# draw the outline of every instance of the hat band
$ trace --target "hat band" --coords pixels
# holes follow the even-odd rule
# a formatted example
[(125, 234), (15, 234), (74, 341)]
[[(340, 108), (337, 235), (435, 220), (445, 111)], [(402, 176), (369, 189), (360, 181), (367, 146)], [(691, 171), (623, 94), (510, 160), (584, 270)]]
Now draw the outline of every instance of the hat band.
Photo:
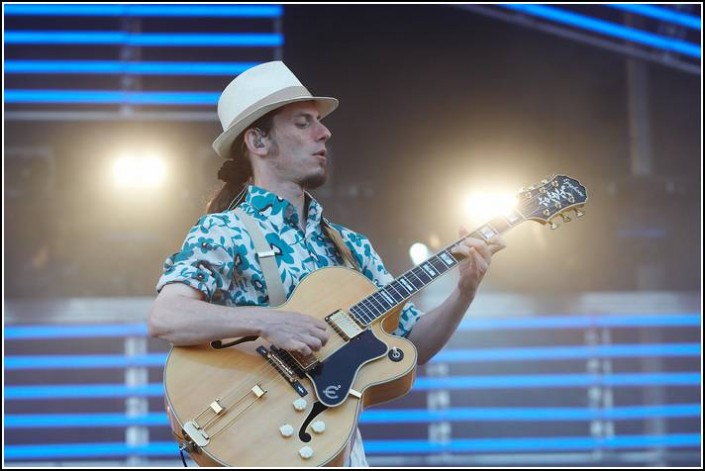
[(236, 116), (224, 130), (230, 129), (234, 124), (255, 111), (269, 105), (295, 98), (304, 98), (309, 97), (313, 100), (313, 97), (309, 91), (303, 86), (290, 86), (269, 95), (251, 105)]

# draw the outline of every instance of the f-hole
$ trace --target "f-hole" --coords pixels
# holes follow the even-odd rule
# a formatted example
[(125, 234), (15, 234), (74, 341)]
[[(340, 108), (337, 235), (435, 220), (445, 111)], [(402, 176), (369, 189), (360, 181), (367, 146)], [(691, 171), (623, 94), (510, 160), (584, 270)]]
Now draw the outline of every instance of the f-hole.
[(299, 437), (302, 441), (307, 443), (311, 441), (311, 435), (305, 431), (306, 429), (311, 422), (322, 412), (326, 410), (329, 407), (324, 405), (319, 401), (314, 403), (314, 404), (311, 412), (302, 425), (299, 431)]

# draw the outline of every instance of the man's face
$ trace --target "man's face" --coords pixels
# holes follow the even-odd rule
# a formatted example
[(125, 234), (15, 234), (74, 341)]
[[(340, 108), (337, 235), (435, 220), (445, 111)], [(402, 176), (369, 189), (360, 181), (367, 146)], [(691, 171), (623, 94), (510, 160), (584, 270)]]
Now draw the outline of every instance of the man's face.
[(297, 102), (285, 106), (273, 118), (272, 149), (270, 153), (275, 172), (279, 178), (294, 182), (308, 189), (316, 189), (325, 183), (327, 175), (327, 158), (326, 141), (331, 137), (331, 133), (320, 121), (319, 113), (313, 102)]

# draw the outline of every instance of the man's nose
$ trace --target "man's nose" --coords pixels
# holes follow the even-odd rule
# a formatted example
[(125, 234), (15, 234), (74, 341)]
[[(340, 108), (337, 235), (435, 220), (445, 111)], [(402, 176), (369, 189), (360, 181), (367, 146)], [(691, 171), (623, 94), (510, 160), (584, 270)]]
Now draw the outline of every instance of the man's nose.
[(319, 123), (320, 127), (319, 135), (319, 139), (322, 140), (326, 141), (331, 138), (332, 134), (330, 130), (324, 125), (321, 123)]

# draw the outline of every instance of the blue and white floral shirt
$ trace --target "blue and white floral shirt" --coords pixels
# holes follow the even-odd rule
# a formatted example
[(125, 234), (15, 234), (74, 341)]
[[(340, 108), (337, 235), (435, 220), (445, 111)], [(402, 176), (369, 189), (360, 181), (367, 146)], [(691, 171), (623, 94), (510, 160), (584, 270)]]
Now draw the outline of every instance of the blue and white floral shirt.
[[(269, 300), (252, 239), (238, 216), (232, 211), (203, 215), (189, 232), (180, 252), (175, 253), (166, 260), (163, 273), (157, 285), (157, 292), (168, 283), (181, 282), (199, 290), (213, 303), (231, 306), (267, 306)], [(286, 296), (290, 296), (295, 287), (304, 276), (320, 268), (344, 264), (333, 242), (326, 236), (321, 227), (322, 206), (310, 196), (305, 231), (299, 225), (299, 217), (293, 205), (275, 194), (255, 186), (249, 186), (245, 201), (239, 206), (258, 223), (268, 243), (279, 250), (276, 259)], [(380, 288), (393, 280), (367, 238), (340, 225), (333, 225), (341, 234), (363, 274)], [(407, 303), (402, 310), (398, 329), (393, 333), (407, 337), (420, 315), (413, 303)]]

